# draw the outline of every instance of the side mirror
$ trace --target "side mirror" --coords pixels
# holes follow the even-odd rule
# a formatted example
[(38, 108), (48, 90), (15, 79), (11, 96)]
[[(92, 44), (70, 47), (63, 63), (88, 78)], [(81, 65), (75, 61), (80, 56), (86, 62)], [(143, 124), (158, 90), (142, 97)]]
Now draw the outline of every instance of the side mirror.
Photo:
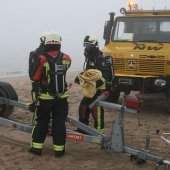
[(106, 21), (104, 26), (103, 39), (106, 40), (107, 38), (107, 37), (109, 30), (110, 21)]
[(104, 41), (105, 39), (105, 45), (107, 45), (109, 43), (110, 39), (111, 32), (114, 21), (114, 17), (115, 13), (113, 12), (109, 13), (110, 15), (110, 20), (105, 22), (104, 31), (103, 36)]

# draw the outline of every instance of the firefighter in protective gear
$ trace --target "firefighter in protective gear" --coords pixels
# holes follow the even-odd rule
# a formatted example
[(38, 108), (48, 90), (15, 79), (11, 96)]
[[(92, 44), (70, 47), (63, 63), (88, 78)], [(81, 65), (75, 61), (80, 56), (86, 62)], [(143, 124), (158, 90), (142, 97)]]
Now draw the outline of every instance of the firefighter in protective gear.
[(56, 157), (63, 156), (65, 152), (66, 136), (65, 118), (67, 117), (68, 111), (68, 103), (67, 99), (68, 95), (67, 90), (66, 73), (71, 64), (71, 59), (69, 55), (65, 54), (60, 51), (61, 45), (61, 37), (55, 32), (45, 32), (41, 38), (43, 45), (43, 50), (40, 51), (37, 56), (30, 55), (29, 64), (29, 75), (32, 82), (32, 86), (33, 100), (37, 102), (37, 107), (34, 113), (34, 127), (32, 133), (32, 140), (30, 152), (36, 155), (41, 155), (45, 139), (48, 132), (48, 127), (50, 120), (52, 120), (53, 148)]
[[(105, 90), (106, 86), (105, 87), (107, 80), (107, 67), (106, 67), (104, 58), (101, 51), (99, 49), (98, 41), (96, 37), (91, 35), (87, 35), (84, 40), (84, 47), (85, 47), (84, 51), (85, 59), (84, 68), (84, 72), (88, 70), (95, 69), (101, 71), (102, 75), (101, 79), (100, 79), (96, 81), (96, 85), (97, 91), (93, 97), (91, 98), (84, 96), (80, 104), (79, 109), (79, 121), (87, 125), (89, 125), (89, 119), (90, 113), (91, 113), (94, 120), (94, 128), (98, 130), (99, 132), (103, 132), (104, 130), (104, 111), (103, 107), (97, 106), (96, 105), (91, 109), (89, 109), (89, 105), (100, 95), (101, 95), (102, 91)], [(80, 78), (79, 74), (75, 79), (75, 83), (80, 84), (80, 81), (79, 76)], [(81, 133), (85, 133), (83, 130), (79, 129), (76, 130)], [(79, 73), (82, 74), (84, 73)]]

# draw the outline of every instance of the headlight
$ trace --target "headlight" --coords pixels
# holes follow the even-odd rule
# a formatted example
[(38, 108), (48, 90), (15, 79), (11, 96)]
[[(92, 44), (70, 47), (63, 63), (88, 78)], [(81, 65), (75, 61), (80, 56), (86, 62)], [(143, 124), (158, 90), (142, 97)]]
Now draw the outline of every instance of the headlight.
[(166, 80), (160, 79), (156, 79), (154, 82), (155, 86), (159, 87), (163, 87), (166, 86)]

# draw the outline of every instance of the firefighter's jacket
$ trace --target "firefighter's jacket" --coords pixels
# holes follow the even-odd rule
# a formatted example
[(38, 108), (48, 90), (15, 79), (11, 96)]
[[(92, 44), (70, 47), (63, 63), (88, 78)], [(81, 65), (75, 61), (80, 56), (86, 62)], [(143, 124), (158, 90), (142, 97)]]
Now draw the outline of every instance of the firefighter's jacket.
[(89, 69), (85, 71), (84, 70), (83, 74), (79, 74), (78, 76), (80, 83), (80, 84), (83, 88), (83, 95), (88, 98), (92, 98), (95, 94), (97, 90), (96, 86), (96, 82), (97, 80), (101, 80), (102, 79), (102, 75), (101, 71), (100, 71), (96, 69)]
[[(66, 77), (66, 73), (71, 64), (71, 58), (66, 54), (62, 53), (58, 51), (51, 51), (47, 53), (45, 54), (47, 55), (43, 54), (43, 53), (38, 56), (38, 61), (35, 65), (37, 68), (36, 69), (33, 74), (32, 79), (33, 83), (36, 82), (38, 82), (39, 86), (39, 98), (48, 100), (50, 99), (54, 99), (55, 97), (64, 98), (68, 96), (67, 89)], [(59, 56), (60, 58), (58, 62), (58, 60)], [(37, 63), (38, 63), (38, 67), (37, 67)], [(47, 56), (48, 54), (48, 58)]]
[(108, 79), (108, 75), (110, 75), (110, 70), (106, 64), (105, 62), (105, 58), (103, 56), (101, 51), (99, 50), (98, 50), (94, 53), (96, 54), (90, 55), (86, 58), (86, 65), (85, 70), (92, 69), (96, 69), (101, 71), (102, 75), (102, 76), (106, 81), (107, 83)]

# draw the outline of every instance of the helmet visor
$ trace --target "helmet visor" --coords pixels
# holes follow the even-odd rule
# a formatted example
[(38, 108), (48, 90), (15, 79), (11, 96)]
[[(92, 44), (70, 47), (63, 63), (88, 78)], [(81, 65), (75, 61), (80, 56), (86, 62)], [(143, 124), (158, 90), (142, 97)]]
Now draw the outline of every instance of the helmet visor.
[(89, 47), (94, 47), (94, 45), (93, 44), (85, 43), (84, 42), (83, 46), (88, 48)]

